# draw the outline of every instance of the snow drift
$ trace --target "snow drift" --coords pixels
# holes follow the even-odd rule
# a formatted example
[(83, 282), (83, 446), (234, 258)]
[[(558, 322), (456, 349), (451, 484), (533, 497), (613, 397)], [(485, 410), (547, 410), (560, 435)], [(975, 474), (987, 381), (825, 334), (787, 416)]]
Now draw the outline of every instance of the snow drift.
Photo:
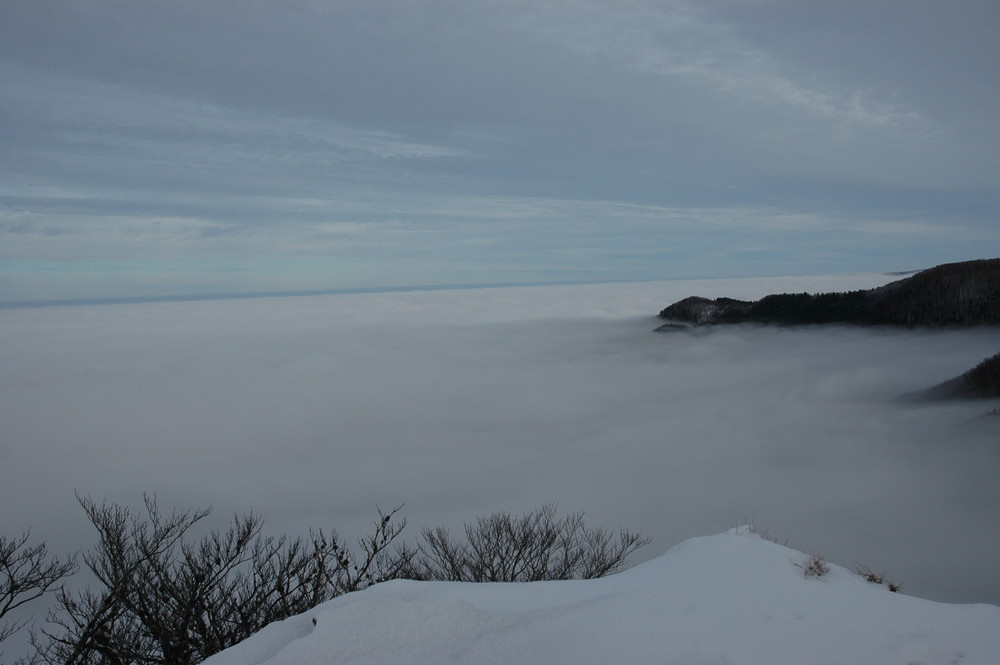
[(576, 665), (618, 663), (751, 664), (813, 663), (996, 664), (1000, 650), (1000, 606), (943, 604), (894, 593), (834, 564), (820, 577), (805, 574), (810, 556), (764, 539), (744, 527), (720, 535), (686, 540), (660, 557), (622, 573), (595, 580), (504, 584), (392, 581), (334, 599), (306, 613), (272, 625), (242, 643), (205, 661), (207, 665), (308, 665), (409, 663), (572, 663)]

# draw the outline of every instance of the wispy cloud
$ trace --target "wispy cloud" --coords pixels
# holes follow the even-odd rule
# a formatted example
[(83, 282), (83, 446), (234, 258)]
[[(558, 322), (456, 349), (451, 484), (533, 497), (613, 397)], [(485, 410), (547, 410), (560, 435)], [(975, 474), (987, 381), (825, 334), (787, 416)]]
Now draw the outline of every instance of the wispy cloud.
[[(944, 251), (956, 260), (967, 258), (951, 246), (1000, 242), (1000, 231), (971, 217), (934, 218), (906, 211), (849, 215), (830, 211), (798, 212), (766, 207), (667, 207), (592, 200), (462, 195), (445, 196), (434, 192), (385, 193), (355, 189), (335, 198), (312, 197), (188, 195), (182, 205), (157, 195), (141, 194), (145, 201), (158, 201), (173, 214), (133, 209), (116, 211), (133, 193), (125, 192), (121, 200), (86, 199), (50, 197), (44, 211), (0, 210), (0, 259), (10, 261), (0, 293), (1, 300), (21, 300), (32, 281), (46, 284), (52, 298), (131, 296), (136, 284), (145, 284), (150, 274), (141, 261), (176, 264), (157, 287), (157, 293), (217, 292), (456, 283), (574, 281), (709, 276), (718, 272), (710, 267), (723, 262), (727, 271), (764, 275), (783, 269), (806, 274), (825, 264), (832, 271), (863, 270), (867, 243), (896, 238), (901, 255), (878, 262), (883, 271), (938, 264)], [(52, 262), (91, 261), (90, 278), (104, 273), (108, 279), (86, 281), (71, 273), (58, 285), (52, 279)], [(934, 254), (914, 256), (912, 245), (933, 245)], [(217, 271), (211, 267), (236, 262), (240, 271)], [(174, 272), (188, 270), (192, 279), (177, 282)], [(844, 253), (856, 253), (859, 262), (845, 265)], [(117, 288), (112, 285), (127, 274), (133, 276)]]
[(420, 142), (389, 131), (354, 127), (333, 120), (279, 115), (261, 110), (242, 110), (93, 81), (84, 82), (42, 71), (29, 71), (8, 65), (0, 67), (0, 80), (10, 95), (8, 113), (30, 114), (33, 124), (60, 128), (48, 133), (47, 157), (54, 158), (56, 151), (69, 151), (67, 158), (82, 154), (121, 165), (142, 164), (148, 167), (186, 167), (201, 171), (236, 168), (242, 170), (265, 165), (277, 170), (329, 167), (365, 159), (433, 159), (470, 156), (470, 151), (462, 147)]
[(879, 95), (889, 95), (892, 90), (866, 90), (835, 80), (825, 80), (786, 61), (782, 62), (748, 41), (733, 26), (706, 12), (700, 11), (697, 4), (675, 3), (666, 8), (645, 3), (634, 3), (624, 8), (611, 9), (591, 5), (581, 18), (576, 7), (565, 15), (564, 27), (550, 30), (550, 34), (587, 56), (609, 59), (642, 73), (687, 84), (694, 95), (699, 90), (718, 95), (720, 103), (746, 109), (747, 104), (788, 111), (789, 115), (833, 124), (838, 140), (846, 140), (860, 129), (891, 129), (912, 138), (931, 132), (931, 121), (917, 110), (902, 103), (879, 99)]
[[(921, 8), (887, 22), (891, 10), (859, 5), (851, 10), (765, 4), (754, 9), (728, 2), (662, 3), (637, 0), (613, 7), (598, 2), (366, 3), (293, 3), (296, 11), (240, 0), (90, 8), (56, 0), (44, 5), (14, 2), (0, 28), (0, 250), (8, 261), (61, 261), (94, 250), (94, 261), (196, 256), (208, 261), (258, 257), (339, 262), (362, 256), (372, 264), (367, 273), (400, 275), (404, 256), (412, 268), (406, 283), (428, 283), (450, 274), (460, 282), (494, 281), (497, 272), (582, 278), (614, 274), (626, 279), (712, 273), (825, 272), (936, 263), (996, 252), (998, 132), (983, 108), (1000, 97), (978, 61), (996, 50), (973, 10)], [(963, 27), (963, 38), (929, 61), (914, 39), (932, 37), (942, 13)], [(415, 272), (431, 264), (452, 267), (431, 274)]]

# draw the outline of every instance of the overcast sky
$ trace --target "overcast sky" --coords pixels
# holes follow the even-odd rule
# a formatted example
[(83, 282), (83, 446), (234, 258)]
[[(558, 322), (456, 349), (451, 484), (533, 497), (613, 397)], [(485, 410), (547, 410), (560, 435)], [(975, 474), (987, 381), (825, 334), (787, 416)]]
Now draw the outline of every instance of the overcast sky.
[(585, 281), (903, 270), (1000, 254), (1000, 78), (1000, 3), (963, 1), (721, 2), (464, 1), (460, 2), (180, 0), (167, 2), (7, 0), (0, 4), (0, 301), (459, 283)]

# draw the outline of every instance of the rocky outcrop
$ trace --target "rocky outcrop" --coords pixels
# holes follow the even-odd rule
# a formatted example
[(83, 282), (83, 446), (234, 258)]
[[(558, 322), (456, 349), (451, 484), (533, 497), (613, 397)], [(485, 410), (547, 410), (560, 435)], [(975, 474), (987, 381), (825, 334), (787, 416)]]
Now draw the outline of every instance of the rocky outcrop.
[(689, 297), (662, 310), (658, 316), (669, 321), (698, 325), (751, 322), (792, 325), (834, 323), (865, 325), (893, 325), (913, 327), (935, 327), (989, 325), (1000, 325), (1000, 259), (988, 259), (941, 265), (874, 289), (840, 293), (810, 294), (773, 294), (756, 301), (743, 301), (726, 298), (712, 299)]

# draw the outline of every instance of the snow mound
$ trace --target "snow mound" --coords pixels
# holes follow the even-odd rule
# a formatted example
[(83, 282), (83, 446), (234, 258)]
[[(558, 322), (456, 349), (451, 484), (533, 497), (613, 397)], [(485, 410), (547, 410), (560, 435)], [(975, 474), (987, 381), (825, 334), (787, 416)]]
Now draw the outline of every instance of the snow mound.
[(304, 614), (271, 625), (244, 642), (204, 661), (208, 665), (440, 664), (563, 663), (577, 665), (617, 663), (682, 663), (686, 665), (793, 664), (815, 663), (929, 665), (950, 663), (996, 665), (1000, 660), (1000, 607), (989, 605), (949, 605), (893, 593), (833, 564), (820, 578), (804, 574), (810, 556), (758, 537), (744, 528), (722, 534), (685, 541), (658, 558), (617, 575), (595, 580), (505, 584), (392, 581), (337, 598)]

